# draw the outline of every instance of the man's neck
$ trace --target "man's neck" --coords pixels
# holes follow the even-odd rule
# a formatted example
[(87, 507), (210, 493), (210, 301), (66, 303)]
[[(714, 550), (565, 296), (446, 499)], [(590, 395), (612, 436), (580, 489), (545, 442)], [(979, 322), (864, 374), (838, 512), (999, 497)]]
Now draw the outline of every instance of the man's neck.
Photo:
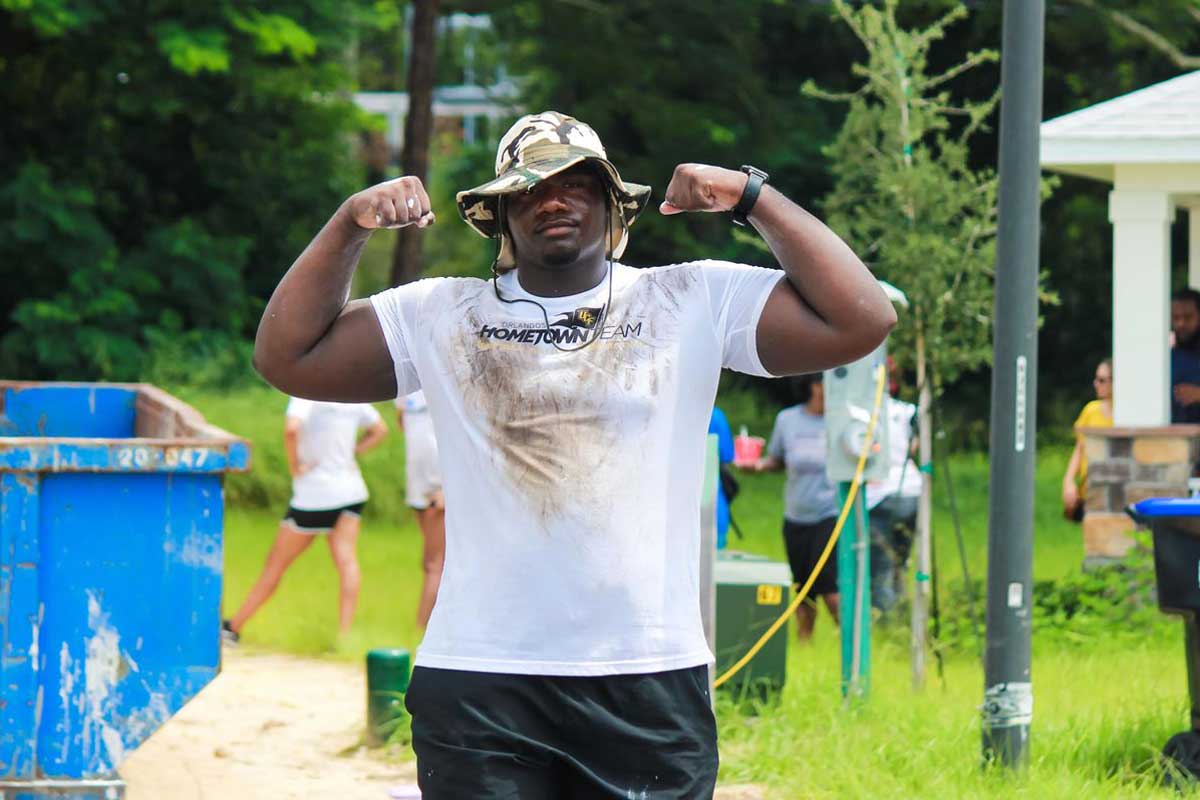
[(571, 265), (551, 267), (528, 263), (517, 263), (517, 275), (521, 288), (533, 295), (544, 297), (557, 297), (568, 296), (585, 292), (599, 286), (607, 275), (608, 263), (603, 257), (589, 261), (581, 261)]

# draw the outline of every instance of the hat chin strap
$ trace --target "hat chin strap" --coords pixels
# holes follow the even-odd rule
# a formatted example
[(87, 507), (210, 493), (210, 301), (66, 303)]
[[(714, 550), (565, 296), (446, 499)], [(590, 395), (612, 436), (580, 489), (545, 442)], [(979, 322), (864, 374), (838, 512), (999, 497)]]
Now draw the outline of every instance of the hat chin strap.
[[(499, 257), (499, 250), (492, 266), (492, 281), (495, 294), (498, 300), (507, 304), (527, 303), (536, 306), (542, 313), (545, 326), (545, 340), (550, 342), (557, 350), (564, 352), (575, 352), (590, 346), (599, 338), (612, 303), (613, 259), (611, 198), (606, 194), (606, 253), (608, 286), (606, 302), (593, 329), (593, 336), (576, 347), (563, 347), (554, 340), (546, 309), (540, 302), (526, 298), (506, 298), (502, 296), (498, 286), (499, 271), (497, 265)], [(506, 226), (503, 196), (498, 203), (499, 218), (502, 232)], [(498, 247), (502, 249), (504, 240), (501, 232)], [(515, 262), (511, 271), (516, 271)]]

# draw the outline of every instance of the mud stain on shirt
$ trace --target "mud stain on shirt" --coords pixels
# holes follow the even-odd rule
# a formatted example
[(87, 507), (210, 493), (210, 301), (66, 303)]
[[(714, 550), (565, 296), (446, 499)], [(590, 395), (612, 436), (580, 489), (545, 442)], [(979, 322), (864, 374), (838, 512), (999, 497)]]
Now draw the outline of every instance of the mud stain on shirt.
[(698, 279), (692, 270), (676, 269), (640, 273), (615, 293), (599, 339), (578, 352), (561, 352), (548, 342), (486, 339), (480, 333), (485, 327), (544, 330), (545, 324), (522, 317), (495, 301), (492, 287), (464, 284), (454, 306), (458, 320), (451, 335), (451, 363), (467, 410), (480, 420), (491, 448), (494, 466), (544, 523), (568, 514), (594, 520), (619, 499), (621, 481), (631, 480), (627, 471), (614, 469), (642, 456), (639, 440), (654, 413), (669, 413), (659, 393), (672, 384), (679, 344), (679, 316), (686, 302), (707, 302), (701, 294), (693, 291)]

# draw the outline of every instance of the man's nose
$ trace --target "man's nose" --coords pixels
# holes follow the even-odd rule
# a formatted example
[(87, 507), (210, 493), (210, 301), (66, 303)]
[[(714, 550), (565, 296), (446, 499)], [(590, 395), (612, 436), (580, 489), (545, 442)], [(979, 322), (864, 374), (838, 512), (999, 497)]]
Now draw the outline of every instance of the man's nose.
[(560, 210), (567, 206), (565, 196), (560, 186), (544, 181), (536, 186), (531, 190), (534, 196), (536, 208), (540, 212), (547, 210)]

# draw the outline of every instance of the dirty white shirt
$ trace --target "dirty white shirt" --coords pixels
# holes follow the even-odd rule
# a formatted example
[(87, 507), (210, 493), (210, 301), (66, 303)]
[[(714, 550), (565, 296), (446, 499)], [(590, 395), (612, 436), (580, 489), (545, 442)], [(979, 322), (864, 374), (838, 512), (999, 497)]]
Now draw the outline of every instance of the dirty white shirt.
[[(757, 352), (755, 331), (762, 308), (783, 272), (713, 261), (646, 269), (614, 265), (611, 306), (595, 342), (579, 352), (559, 352), (547, 338), (546, 318), (536, 305), (498, 301), (491, 282), (467, 278), (432, 278), (388, 290), (370, 298), (394, 360), (399, 393), (424, 389), (443, 458), (446, 522), (445, 566), (436, 605), (415, 662), (419, 666), (505, 673), (572, 676), (647, 673), (711, 663), (701, 624), (698, 577), (701, 494), (707, 428), (722, 366), (766, 377)], [(514, 271), (498, 279), (502, 297), (535, 299), (546, 308), (552, 338), (563, 347), (575, 347), (593, 335), (607, 299), (608, 282), (578, 295), (556, 298), (533, 297), (522, 289)]]
[(381, 420), (379, 413), (369, 404), (350, 404), (315, 401), (291, 397), (285, 415), (300, 421), (301, 427), (298, 439), (298, 461), (308, 469), (293, 480), (293, 494), (289, 505), (296, 510), (329, 510), (365, 502), (368, 498), (368, 491), (355, 457), (355, 450), (360, 430), (372, 426)]

